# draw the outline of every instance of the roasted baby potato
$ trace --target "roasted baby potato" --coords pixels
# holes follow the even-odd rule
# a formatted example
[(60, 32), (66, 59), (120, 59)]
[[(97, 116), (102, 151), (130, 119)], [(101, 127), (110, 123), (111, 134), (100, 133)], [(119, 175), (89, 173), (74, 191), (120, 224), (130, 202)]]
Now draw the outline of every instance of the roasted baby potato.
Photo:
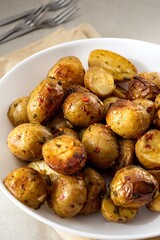
[(125, 167), (117, 171), (111, 182), (110, 186), (110, 190), (111, 198), (115, 205), (118, 206), (133, 208), (138, 208), (149, 203), (155, 197), (158, 192), (159, 187), (158, 184), (157, 180), (146, 170), (139, 166), (134, 165), (130, 165), (130, 166)]
[(63, 89), (61, 85), (56, 81), (54, 81), (51, 79), (45, 79), (31, 92), (29, 101), (27, 107), (27, 112), (29, 120), (32, 123), (46, 123), (50, 118), (54, 116), (56, 112), (62, 103), (64, 95)]
[(75, 126), (84, 128), (89, 126), (89, 125), (93, 123), (98, 122), (104, 117), (104, 106), (102, 101), (94, 94), (90, 92), (77, 92), (68, 96), (65, 100), (63, 106), (64, 117), (73, 125)]
[(128, 99), (133, 100), (139, 98), (144, 98), (149, 99), (154, 101), (154, 100), (156, 97), (160, 92), (160, 73), (154, 72), (142, 72), (133, 77), (133, 79), (129, 82), (128, 91), (127, 95)]
[(158, 109), (155, 115), (153, 122), (155, 126), (156, 129), (160, 130), (160, 109)]
[(49, 198), (49, 205), (58, 216), (65, 218), (70, 218), (78, 214), (83, 207), (86, 201), (87, 195), (87, 188), (85, 182), (81, 176), (72, 175), (72, 176), (61, 175), (61, 177), (57, 180), (53, 186), (52, 191)]
[(159, 191), (160, 189), (160, 170), (156, 169), (147, 170), (150, 172), (148, 173), (150, 173), (155, 177), (159, 185)]
[(63, 135), (68, 135), (76, 137), (78, 140), (79, 137), (77, 133), (77, 132), (70, 128), (58, 128), (53, 131), (52, 132), (53, 137), (55, 137)]
[(115, 134), (103, 124), (97, 123), (99, 124), (93, 124), (88, 127), (84, 132), (82, 138), (82, 142), (86, 151), (87, 155), (87, 160), (92, 164), (97, 167), (102, 169), (106, 169), (112, 166), (117, 158), (118, 158), (118, 143)]
[(146, 168), (147, 169), (160, 169), (160, 131), (155, 129), (150, 129), (149, 131), (145, 133), (142, 137), (137, 140), (135, 147), (135, 152), (138, 159), (142, 166)]
[(156, 110), (160, 109), (160, 94), (158, 94), (155, 99), (155, 106)]
[(47, 77), (48, 77), (54, 80), (57, 79), (59, 82), (63, 87), (64, 91), (68, 90), (66, 89), (68, 88), (74, 84), (83, 85), (84, 85), (83, 81), (85, 72), (81, 62), (77, 57), (73, 56), (67, 56), (57, 61), (54, 65), (49, 71), (47, 75)]
[(84, 79), (84, 84), (86, 88), (90, 90), (90, 91), (96, 95), (101, 99), (105, 99), (106, 97), (111, 95), (115, 87), (115, 85), (114, 81), (113, 76), (109, 73), (103, 68), (95, 66), (92, 67), (91, 67), (85, 72)]
[(18, 98), (12, 102), (10, 106), (9, 107), (8, 113), (7, 114), (9, 119), (13, 125), (13, 126), (17, 126), (23, 123), (25, 123), (29, 122), (27, 112), (27, 107), (29, 99), (29, 97), (27, 96), (23, 97)]
[(160, 212), (160, 193), (158, 193), (158, 195), (150, 202), (146, 205), (148, 209), (156, 212)]
[(119, 99), (121, 100), (118, 100), (112, 105), (107, 113), (106, 118), (107, 126), (115, 132), (115, 133), (124, 138), (132, 139), (136, 139), (143, 135), (148, 129), (150, 124), (150, 116), (149, 114), (144, 107), (136, 103), (123, 99)]
[(9, 191), (20, 201), (26, 205), (32, 208), (37, 209), (45, 202), (47, 195), (48, 191), (47, 186), (45, 181), (39, 172), (31, 168), (27, 167), (22, 167), (14, 170), (9, 173), (4, 180), (4, 184)]
[(150, 114), (150, 123), (152, 123), (155, 116), (155, 113), (156, 111), (154, 102), (148, 99), (139, 98), (132, 101), (134, 102), (141, 105), (145, 107), (146, 111)]
[(136, 215), (138, 211), (138, 209), (136, 208), (130, 208), (118, 206), (116, 206), (108, 194), (106, 194), (103, 199), (102, 202), (101, 208), (101, 212), (104, 218), (108, 221), (119, 223), (124, 223), (129, 221), (133, 219)]
[(83, 176), (84, 179), (87, 187), (87, 198), (82, 210), (78, 213), (84, 215), (88, 215), (96, 212), (100, 209), (102, 200), (104, 195), (106, 192), (106, 184), (104, 178), (95, 170), (92, 168), (88, 167), (84, 169)]
[(63, 112), (60, 112), (55, 116), (48, 122), (46, 126), (48, 127), (46, 128), (49, 128), (51, 132), (52, 132), (57, 129), (60, 128), (72, 128), (72, 126), (64, 117)]
[(75, 85), (71, 85), (71, 86), (67, 88), (66, 95), (66, 97), (71, 94), (77, 92), (89, 92), (89, 90), (83, 86), (74, 84)]
[(86, 153), (82, 143), (76, 138), (73, 136), (66, 135), (63, 135), (56, 137), (45, 143), (42, 148), (42, 151), (45, 162), (54, 170), (60, 173), (65, 174), (75, 174), (79, 172), (85, 166), (86, 158)]
[(15, 156), (21, 160), (30, 161), (35, 161), (42, 158), (42, 145), (48, 140), (52, 138), (52, 134), (43, 126), (39, 124), (28, 123), (24, 123), (24, 124), (19, 125), (16, 127), (9, 133), (7, 141), (8, 146), (10, 150)]
[(113, 91), (113, 95), (118, 98), (123, 99), (127, 99), (127, 90), (121, 86), (117, 84), (116, 85)]
[(105, 110), (106, 115), (108, 111), (112, 104), (116, 102), (119, 98), (114, 96), (110, 96), (112, 97), (109, 97), (103, 100), (103, 101), (104, 106)]
[(100, 49), (95, 49), (90, 53), (88, 61), (89, 67), (96, 66), (98, 66), (103, 68), (113, 75), (114, 80), (117, 82), (128, 81), (133, 78), (133, 77), (137, 72), (136, 68), (129, 60), (122, 56), (114, 52), (108, 50)]
[(114, 172), (115, 172), (120, 169), (129, 165), (132, 165), (134, 160), (135, 146), (134, 142), (132, 140), (128, 139), (120, 139), (118, 140), (119, 148), (119, 155), (113, 166), (113, 168)]

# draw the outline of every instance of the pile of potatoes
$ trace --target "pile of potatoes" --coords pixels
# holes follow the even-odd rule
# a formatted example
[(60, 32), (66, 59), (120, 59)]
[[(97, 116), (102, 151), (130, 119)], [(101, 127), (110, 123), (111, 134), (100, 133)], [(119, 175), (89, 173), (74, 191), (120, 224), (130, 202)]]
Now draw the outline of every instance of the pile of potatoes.
[[(8, 136), (7, 143), (10, 151), (21, 161), (26, 162), (26, 166), (15, 169), (4, 178), (4, 186), (20, 201), (30, 207), (37, 209), (46, 201), (49, 207), (53, 209), (54, 213), (61, 217), (68, 218), (73, 217), (79, 214), (84, 215), (92, 214), (100, 210), (103, 216), (107, 221), (120, 222), (127, 222), (135, 217), (140, 207), (144, 206), (153, 211), (160, 211), (159, 199), (160, 173), (160, 72), (146, 72), (138, 73), (136, 67), (126, 58), (114, 52), (102, 49), (96, 49), (89, 53), (88, 62), (88, 69), (85, 71), (80, 60), (74, 56), (67, 56), (57, 61), (48, 72), (46, 77), (26, 96), (15, 99), (9, 107), (8, 117), (14, 127)], [(111, 176), (111, 181), (106, 183), (105, 176)], [(124, 88), (124, 82), (128, 87)]]

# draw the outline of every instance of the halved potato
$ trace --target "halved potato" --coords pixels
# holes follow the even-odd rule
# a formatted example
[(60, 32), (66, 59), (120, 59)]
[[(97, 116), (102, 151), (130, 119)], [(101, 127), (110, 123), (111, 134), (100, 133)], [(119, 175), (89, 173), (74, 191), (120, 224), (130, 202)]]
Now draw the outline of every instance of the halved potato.
[(120, 85), (116, 85), (113, 91), (113, 95), (118, 98), (123, 99), (127, 99), (127, 90), (121, 86)]
[(137, 69), (136, 68), (129, 60), (122, 56), (114, 52), (108, 50), (100, 49), (95, 49), (90, 53), (88, 61), (89, 67), (96, 66), (102, 67), (103, 68), (113, 75), (114, 80), (117, 82), (128, 81), (133, 78), (133, 76), (137, 73)]

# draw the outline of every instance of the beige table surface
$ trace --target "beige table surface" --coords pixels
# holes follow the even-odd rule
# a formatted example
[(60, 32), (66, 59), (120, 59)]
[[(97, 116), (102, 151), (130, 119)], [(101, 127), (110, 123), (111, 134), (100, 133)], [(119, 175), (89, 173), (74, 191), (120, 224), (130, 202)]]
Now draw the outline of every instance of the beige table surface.
[[(160, 7), (160, 0), (81, 0), (77, 1), (80, 9), (75, 18), (71, 21), (62, 25), (64, 27), (68, 29), (75, 27), (82, 23), (89, 23), (99, 32), (102, 37), (113, 37), (137, 39), (160, 44), (160, 13), (159, 15)], [(58, 240), (60, 239), (53, 230), (49, 229), (43, 224), (39, 224), (37, 228), (33, 230), (33, 224), (35, 224), (35, 220), (26, 214), (22, 215), (20, 210), (16, 207), (5, 197), (0, 195), (5, 201), (5, 207), (8, 206), (9, 216), (4, 216), (3, 206), (0, 206), (0, 240), (27, 240), (31, 239), (36, 240)], [(53, 29), (45, 29), (36, 31), (1, 45), (0, 46), (0, 57), (37, 40), (40, 39), (53, 31)], [(0, 18), (6, 17), (31, 8), (47, 1), (45, 0), (0, 0)], [(0, 33), (2, 33), (14, 26), (15, 24), (13, 23), (0, 28)], [(14, 215), (16, 211), (16, 217), (21, 216), (21, 226), (16, 226), (17, 222), (14, 222)], [(66, 235), (63, 239), (70, 240), (70, 236)], [(24, 236), (24, 229), (27, 228)], [(25, 225), (27, 221), (28, 225), (26, 227)], [(30, 231), (32, 228), (32, 234)]]

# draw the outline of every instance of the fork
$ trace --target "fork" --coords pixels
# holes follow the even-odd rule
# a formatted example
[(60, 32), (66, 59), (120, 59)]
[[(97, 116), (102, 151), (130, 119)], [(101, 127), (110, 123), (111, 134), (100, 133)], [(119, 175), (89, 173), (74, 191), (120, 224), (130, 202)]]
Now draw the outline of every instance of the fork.
[[(27, 16), (36, 10), (37, 9), (30, 9), (30, 10), (20, 13), (17, 14), (13, 16), (5, 18), (6, 19), (0, 19), (0, 26), (3, 26), (9, 23), (11, 23), (15, 21), (23, 18)], [(72, 0), (54, 0), (53, 2), (47, 3), (47, 4), (43, 6), (49, 10), (47, 11), (52, 11), (57, 10), (61, 8), (66, 6), (71, 3)]]
[(47, 8), (42, 5), (43, 6), (41, 6), (36, 9), (28, 16), (23, 20), (25, 21), (23, 21), (18, 24), (12, 29), (8, 31), (0, 36), (0, 42), (2, 41), (9, 36), (13, 34), (13, 33), (23, 29), (26, 27), (33, 27), (36, 23), (48, 10)]
[(25, 25), (25, 28), (13, 33), (12, 35), (8, 35), (5, 39), (1, 40), (0, 43), (1, 44), (18, 37), (35, 30), (45, 28), (50, 28), (55, 27), (63, 23), (71, 17), (75, 12), (79, 10), (79, 8), (75, 5), (71, 5), (65, 9), (55, 16), (42, 21), (36, 21), (36, 22), (34, 25), (32, 22), (32, 26), (29, 26)]

